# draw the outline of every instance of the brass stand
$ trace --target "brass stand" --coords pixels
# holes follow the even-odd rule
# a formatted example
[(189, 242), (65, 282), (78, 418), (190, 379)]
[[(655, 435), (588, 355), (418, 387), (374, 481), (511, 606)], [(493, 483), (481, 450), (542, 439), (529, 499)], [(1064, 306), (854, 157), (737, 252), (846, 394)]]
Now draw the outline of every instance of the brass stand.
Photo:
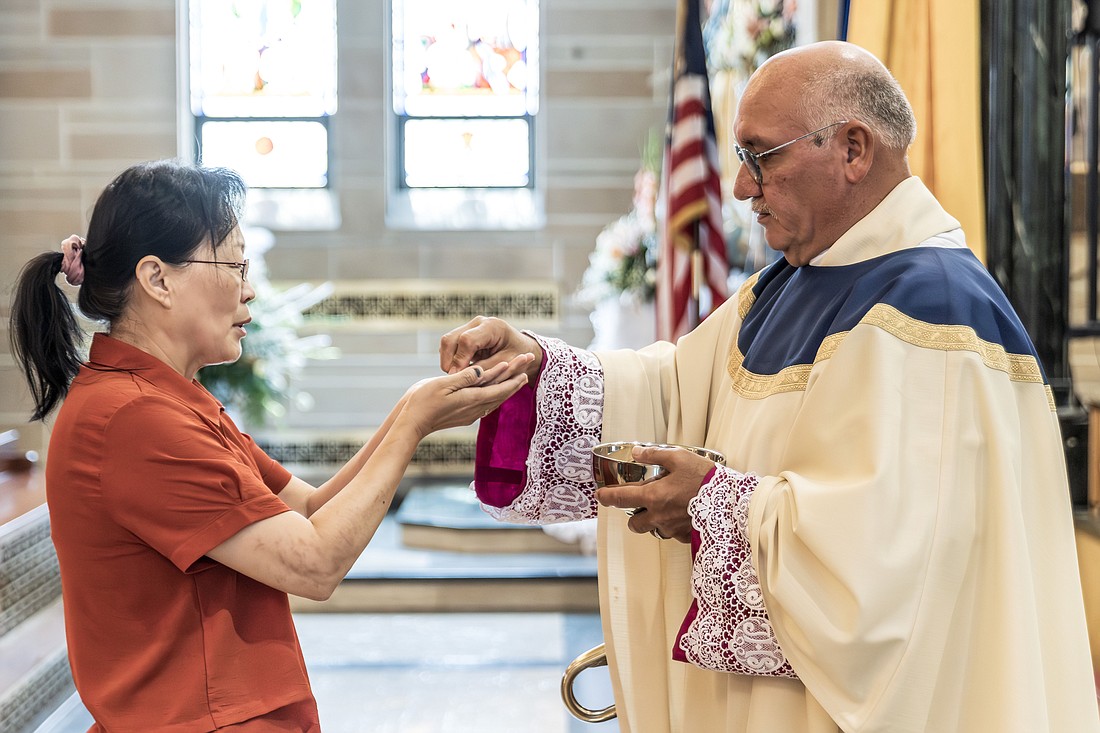
[(600, 644), (577, 657), (566, 669), (561, 682), (561, 693), (564, 704), (570, 713), (579, 720), (590, 723), (603, 722), (615, 718), (617, 714), (614, 703), (600, 710), (591, 710), (580, 704), (573, 691), (573, 685), (578, 675), (586, 669), (607, 665), (607, 659), (604, 644)]

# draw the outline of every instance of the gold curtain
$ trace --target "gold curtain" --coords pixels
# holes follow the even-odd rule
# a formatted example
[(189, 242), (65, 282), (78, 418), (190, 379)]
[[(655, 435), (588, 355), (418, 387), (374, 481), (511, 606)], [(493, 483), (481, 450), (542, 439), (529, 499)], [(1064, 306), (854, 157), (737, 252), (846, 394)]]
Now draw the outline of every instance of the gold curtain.
[(985, 262), (985, 221), (981, 109), (979, 0), (851, 0), (847, 39), (875, 54), (894, 73), (914, 108), (918, 129), (916, 141), (910, 151), (910, 167), (937, 197), (946, 210), (961, 222), (971, 249)]

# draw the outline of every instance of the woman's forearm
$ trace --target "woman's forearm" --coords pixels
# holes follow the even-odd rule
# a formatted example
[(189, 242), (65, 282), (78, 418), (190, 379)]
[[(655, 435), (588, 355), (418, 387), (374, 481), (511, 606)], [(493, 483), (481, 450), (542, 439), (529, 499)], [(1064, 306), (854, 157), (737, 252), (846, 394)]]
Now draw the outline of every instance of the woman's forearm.
[(362, 470), (388, 433), (408, 397), (403, 396), (389, 413), (383, 423), (367, 442), (335, 475), (310, 494), (306, 503), (305, 516), (309, 517), (346, 487)]

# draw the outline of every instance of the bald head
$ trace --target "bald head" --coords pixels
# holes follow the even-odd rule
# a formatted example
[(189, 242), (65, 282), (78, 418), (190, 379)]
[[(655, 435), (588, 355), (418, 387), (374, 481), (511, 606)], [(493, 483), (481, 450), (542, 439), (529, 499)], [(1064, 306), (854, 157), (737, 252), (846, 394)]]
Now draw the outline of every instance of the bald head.
[(768, 59), (751, 78), (745, 95), (756, 92), (774, 94), (776, 90), (786, 90), (791, 103), (789, 115), (802, 121), (809, 130), (843, 119), (860, 120), (869, 127), (881, 147), (905, 157), (916, 135), (916, 123), (911, 107), (900, 86), (885, 66), (873, 55), (861, 47), (841, 41), (825, 41), (789, 49)]
[(816, 71), (840, 65), (848, 65), (859, 66), (867, 70), (876, 69), (889, 73), (881, 62), (871, 53), (859, 46), (843, 41), (827, 40), (793, 47), (769, 57), (761, 67), (762, 71), (766, 66), (770, 72), (778, 67), (792, 63), (804, 68)]
[(735, 178), (733, 193), (740, 200), (751, 199), (769, 246), (781, 252), (792, 265), (802, 266), (833, 245), (841, 235), (875, 208), (900, 182), (911, 176), (906, 155), (916, 130), (912, 110), (896, 80), (882, 64), (864, 49), (844, 42), (825, 42), (798, 47), (771, 57), (751, 78), (739, 103), (733, 127), (733, 137), (748, 151), (755, 170), (743, 165)]

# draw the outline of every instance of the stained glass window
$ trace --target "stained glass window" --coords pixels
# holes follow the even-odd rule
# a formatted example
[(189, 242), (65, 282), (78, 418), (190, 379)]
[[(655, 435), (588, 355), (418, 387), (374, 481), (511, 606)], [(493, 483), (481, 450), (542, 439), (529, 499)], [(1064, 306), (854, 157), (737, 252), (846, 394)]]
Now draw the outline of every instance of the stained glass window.
[(195, 121), (197, 156), (205, 166), (226, 166), (240, 171), (251, 188), (321, 188), (327, 186), (329, 162), (328, 119), (337, 110), (336, 55), (336, 0), (190, 0), (190, 102)]
[(538, 47), (539, 17), (537, 0), (392, 0), (393, 108), (396, 118), (399, 147), (399, 185), (406, 188), (530, 188), (533, 184), (533, 132), (539, 97)]

